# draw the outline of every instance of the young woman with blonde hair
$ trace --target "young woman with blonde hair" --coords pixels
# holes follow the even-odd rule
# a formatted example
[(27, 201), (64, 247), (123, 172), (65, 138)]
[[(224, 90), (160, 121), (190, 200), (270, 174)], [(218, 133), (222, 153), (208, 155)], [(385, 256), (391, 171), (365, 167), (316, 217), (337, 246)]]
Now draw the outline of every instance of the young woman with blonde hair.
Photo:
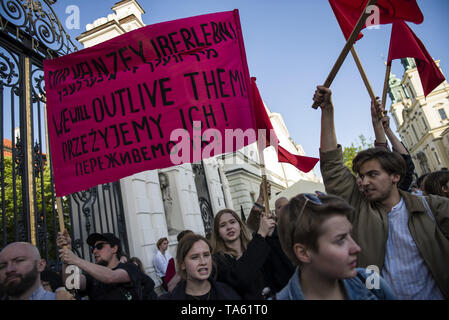
[(230, 209), (225, 209), (218, 212), (214, 219), (212, 235), (213, 257), (217, 267), (217, 280), (229, 284), (244, 300), (256, 300), (264, 298), (263, 292), (265, 285), (263, 271), (263, 266), (270, 252), (270, 247), (265, 240), (265, 237), (273, 233), (275, 226), (275, 222), (273, 218), (262, 215), (260, 221), (258, 230), (251, 235), (245, 225), (234, 211)]

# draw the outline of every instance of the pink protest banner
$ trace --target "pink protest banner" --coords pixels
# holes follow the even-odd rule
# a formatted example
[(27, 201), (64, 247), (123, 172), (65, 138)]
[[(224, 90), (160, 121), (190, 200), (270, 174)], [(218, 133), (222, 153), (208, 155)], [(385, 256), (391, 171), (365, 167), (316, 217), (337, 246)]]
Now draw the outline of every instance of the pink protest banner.
[[(61, 196), (125, 177), (142, 171), (163, 168), (235, 150), (255, 141), (255, 135), (246, 137), (243, 144), (215, 142), (211, 149), (211, 143), (218, 135), (225, 136), (230, 129), (254, 129), (248, 70), (238, 12), (234, 11), (215, 13), (152, 25), (138, 29), (97, 45), (63, 57), (45, 61), (44, 66), (47, 101), (47, 116), (56, 194)], [(177, 147), (186, 135), (192, 152)], [(214, 130), (214, 134), (204, 135), (207, 130)], [(181, 130), (184, 134), (173, 134)]]

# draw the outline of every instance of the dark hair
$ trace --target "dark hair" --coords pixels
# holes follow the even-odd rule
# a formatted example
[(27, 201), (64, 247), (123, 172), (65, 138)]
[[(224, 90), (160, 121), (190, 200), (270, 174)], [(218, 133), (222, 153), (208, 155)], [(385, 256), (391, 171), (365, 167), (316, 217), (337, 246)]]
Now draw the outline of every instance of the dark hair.
[(169, 242), (167, 241), (169, 240), (165, 237), (161, 238), (157, 241), (157, 248), (160, 249), (160, 245), (165, 241)]
[(401, 181), (405, 175), (406, 171), (406, 164), (404, 160), (400, 154), (396, 152), (391, 152), (382, 148), (371, 148), (359, 152), (353, 160), (352, 170), (356, 173), (360, 173), (360, 169), (363, 164), (368, 161), (373, 160), (377, 160), (384, 171), (385, 170), (389, 175), (393, 174), (397, 174), (401, 176)]
[(187, 234), (189, 233), (193, 233), (193, 231), (186, 229), (188, 230), (184, 230), (180, 232), (177, 236), (177, 241), (179, 242), (182, 238), (183, 237)]
[(139, 258), (137, 257), (131, 257), (129, 260), (129, 262), (134, 263), (136, 263), (141, 271), (145, 274), (145, 270), (143, 266), (143, 264)]
[(212, 247), (210, 243), (206, 238), (198, 234), (194, 234), (193, 232), (187, 234), (182, 238), (178, 244), (177, 248), (176, 259), (176, 264), (177, 270), (182, 279), (186, 280), (187, 276), (186, 271), (181, 269), (181, 267), (184, 262), (184, 260), (188, 253), (196, 242), (200, 241), (204, 241), (208, 246), (211, 254), (212, 254)]
[[(319, 252), (318, 239), (322, 233), (321, 226), (325, 220), (329, 219), (333, 215), (343, 215), (348, 218), (353, 214), (354, 209), (348, 202), (341, 198), (333, 195), (320, 194), (318, 197), (322, 204), (317, 204), (306, 200), (304, 194), (299, 194), (291, 199), (282, 209), (278, 224), (279, 231), (278, 232), (282, 249), (289, 259), (296, 265), (300, 264), (293, 249), (294, 243), (299, 243), (316, 252)], [(303, 209), (303, 213), (299, 220), (298, 217)]]
[(129, 257), (124, 253), (123, 252), (120, 245), (114, 244), (116, 245), (110, 244), (111, 248), (114, 248), (112, 247), (117, 246), (117, 249), (116, 253), (117, 259), (119, 259), (123, 256), (125, 256), (127, 258)]
[(418, 187), (418, 188), (422, 189), (423, 187), (423, 183), (425, 179), (429, 174), (430, 173), (427, 173), (423, 174), (419, 177), (418, 178), (416, 182), (416, 183)]
[(64, 285), (60, 275), (56, 272), (48, 268), (46, 268), (40, 273), (40, 277), (41, 281), (49, 282), (49, 285), (54, 293), (57, 288), (65, 286)]
[(104, 241), (109, 244), (112, 249), (115, 246), (117, 246), (116, 256), (118, 260), (119, 259), (123, 256), (127, 256), (123, 253), (121, 246), (121, 242), (119, 238), (117, 237), (112, 233), (91, 233), (86, 240), (86, 241), (89, 246), (93, 247), (96, 242), (99, 241)]
[(448, 182), (449, 180), (449, 171), (443, 170), (434, 172), (428, 174), (425, 180), (424, 181), (423, 189), (426, 194), (430, 194), (437, 195), (445, 197), (449, 197), (449, 192), (444, 191), (443, 188)]

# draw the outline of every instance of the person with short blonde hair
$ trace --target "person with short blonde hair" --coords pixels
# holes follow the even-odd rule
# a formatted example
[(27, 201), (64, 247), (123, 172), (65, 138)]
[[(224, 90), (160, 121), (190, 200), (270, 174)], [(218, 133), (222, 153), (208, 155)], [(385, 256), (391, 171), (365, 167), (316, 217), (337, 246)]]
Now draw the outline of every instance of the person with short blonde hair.
[(157, 246), (157, 251), (153, 258), (153, 264), (156, 274), (162, 281), (162, 285), (165, 290), (168, 291), (167, 283), (165, 280), (167, 268), (169, 263), (171, 259), (173, 259), (168, 250), (168, 238), (164, 237), (158, 240), (156, 244)]
[(363, 269), (356, 269), (357, 263), (357, 256), (361, 249), (351, 237), (352, 226), (348, 219), (349, 215), (353, 213), (354, 208), (341, 198), (318, 192), (315, 194), (300, 194), (292, 198), (284, 208), (279, 221), (279, 229), (281, 245), (287, 255), (297, 267), (295, 272), (286, 286), (275, 297), (279, 300), (364, 300), (395, 299), (391, 290), (383, 279), (378, 276), (379, 288), (370, 291), (366, 286), (367, 275)]

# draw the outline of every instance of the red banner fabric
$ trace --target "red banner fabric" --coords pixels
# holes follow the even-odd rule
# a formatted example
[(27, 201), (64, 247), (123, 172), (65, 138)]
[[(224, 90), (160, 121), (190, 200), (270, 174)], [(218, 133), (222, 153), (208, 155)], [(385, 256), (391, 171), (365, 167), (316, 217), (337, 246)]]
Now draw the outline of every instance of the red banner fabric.
[(388, 59), (387, 63), (391, 65), (391, 60), (410, 57), (415, 59), (415, 60), (425, 96), (432, 92), (435, 88), (446, 79), (420, 40), (405, 22), (401, 21), (393, 22)]
[[(301, 171), (306, 172), (306, 173), (313, 169), (316, 164), (319, 160), (318, 158), (296, 155), (292, 154), (281, 146), (277, 145), (278, 139), (275, 135), (274, 129), (266, 110), (264, 104), (257, 86), (255, 77), (251, 77), (251, 83), (253, 92), (255, 120), (257, 129), (265, 133), (265, 137), (259, 137), (259, 133), (257, 139), (266, 139), (265, 148), (273, 144), (273, 140), (275, 140), (275, 147), (278, 157), (278, 161), (291, 164)], [(258, 141), (259, 145), (264, 146), (262, 141)]]
[[(371, 23), (386, 24), (399, 20), (405, 20), (418, 24), (422, 23), (424, 18), (416, 0), (378, 0), (375, 6), (379, 9), (371, 12), (372, 18), (368, 17), (367, 24)], [(369, 0), (328, 0), (346, 39), (349, 38), (361, 15), (368, 1)], [(360, 33), (357, 40), (364, 36)], [(378, 11), (379, 18), (378, 21), (376, 15)]]
[(231, 152), (255, 141), (255, 137), (246, 137), (242, 143), (221, 143), (229, 130), (255, 130), (251, 102), (250, 82), (238, 12), (234, 11), (210, 14), (151, 25), (127, 33), (92, 47), (58, 58), (44, 61), (44, 68), (47, 99), (47, 113), (56, 195), (61, 196), (125, 177), (142, 171), (166, 167), (199, 160), (226, 152)]
[(164, 279), (165, 282), (168, 286), (169, 281), (176, 275), (176, 270), (174, 258), (171, 258), (168, 263)]

